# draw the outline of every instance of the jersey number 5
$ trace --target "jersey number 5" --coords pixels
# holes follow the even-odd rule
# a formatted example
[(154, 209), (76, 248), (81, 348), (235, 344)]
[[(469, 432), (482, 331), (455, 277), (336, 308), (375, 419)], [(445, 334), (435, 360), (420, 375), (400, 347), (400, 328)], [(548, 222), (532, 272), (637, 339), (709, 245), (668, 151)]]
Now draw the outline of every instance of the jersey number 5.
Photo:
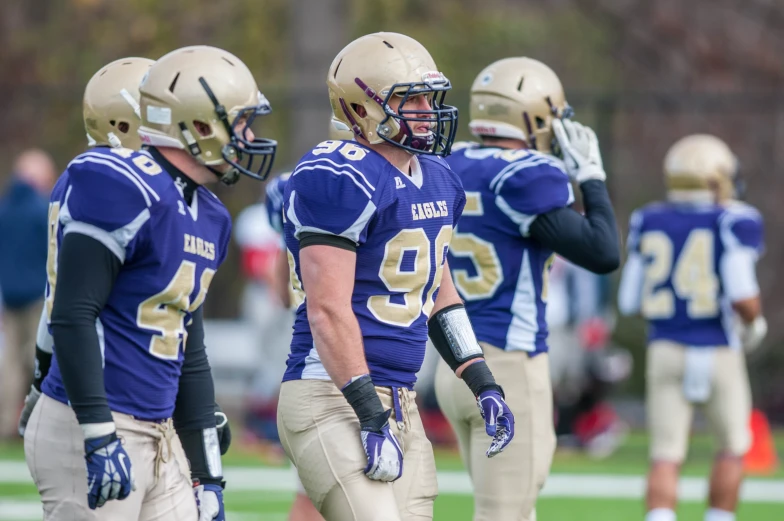
[[(669, 319), (675, 315), (675, 296), (687, 302), (687, 315), (693, 319), (708, 318), (716, 316), (719, 310), (718, 296), (719, 281), (714, 268), (714, 234), (708, 229), (695, 229), (689, 234), (677, 259), (673, 255), (674, 249), (672, 241), (665, 233), (657, 231), (647, 232), (641, 236), (640, 249), (642, 254), (650, 260), (645, 271), (642, 295), (642, 314), (645, 318), (655, 320)], [(666, 287), (659, 287), (671, 278), (673, 291)]]
[[(500, 260), (493, 243), (486, 241), (471, 233), (460, 233), (459, 228), (455, 232), (450, 248), (452, 256), (468, 258), (473, 264), (476, 275), (472, 276), (465, 269), (452, 269), (454, 284), (463, 298), (470, 301), (491, 298), (503, 280), (503, 272)], [(480, 192), (466, 192), (466, 204), (461, 218), (473, 216), (481, 217), (484, 213)]]

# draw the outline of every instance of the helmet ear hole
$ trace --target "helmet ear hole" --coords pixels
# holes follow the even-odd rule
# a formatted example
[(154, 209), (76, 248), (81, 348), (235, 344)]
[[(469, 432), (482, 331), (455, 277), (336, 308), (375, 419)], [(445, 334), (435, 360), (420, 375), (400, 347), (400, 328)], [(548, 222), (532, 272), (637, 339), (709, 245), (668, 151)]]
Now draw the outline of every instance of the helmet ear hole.
[(537, 116), (535, 119), (537, 129), (541, 129), (545, 128), (546, 124), (545, 120), (542, 118)]
[(207, 137), (213, 134), (211, 126), (207, 123), (198, 120), (194, 120), (192, 123), (198, 134), (202, 137)]
[(363, 106), (359, 104), (354, 103), (350, 105), (352, 109), (360, 118), (365, 118), (367, 115), (367, 110)]
[(116, 121), (113, 119), (109, 121), (110, 125), (113, 127), (117, 126), (116, 125)]
[(118, 130), (123, 133), (127, 134), (130, 129), (130, 124), (125, 121), (121, 121), (117, 126)]

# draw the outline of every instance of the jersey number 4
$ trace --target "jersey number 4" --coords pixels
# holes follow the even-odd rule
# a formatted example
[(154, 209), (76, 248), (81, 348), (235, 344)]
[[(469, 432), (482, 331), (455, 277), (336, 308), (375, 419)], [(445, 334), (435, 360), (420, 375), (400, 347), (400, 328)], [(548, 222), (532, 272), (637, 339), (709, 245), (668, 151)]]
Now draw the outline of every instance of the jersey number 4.
[[(675, 297), (687, 301), (686, 313), (691, 319), (710, 318), (716, 316), (719, 310), (718, 296), (719, 281), (714, 268), (714, 234), (708, 229), (695, 229), (688, 236), (678, 257), (674, 259), (674, 249), (672, 241), (665, 233), (657, 231), (647, 232), (641, 235), (640, 249), (642, 254), (650, 260), (646, 267), (642, 295), (642, 314), (646, 319), (659, 320), (672, 318), (675, 314)], [(671, 279), (672, 290), (668, 287), (660, 287)]]

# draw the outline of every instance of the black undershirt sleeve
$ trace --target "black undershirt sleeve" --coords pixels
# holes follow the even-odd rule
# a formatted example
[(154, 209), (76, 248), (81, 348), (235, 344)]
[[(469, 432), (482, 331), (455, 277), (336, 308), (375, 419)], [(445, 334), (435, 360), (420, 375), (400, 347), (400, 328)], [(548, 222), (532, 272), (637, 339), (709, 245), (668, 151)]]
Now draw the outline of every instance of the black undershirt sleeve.
[(604, 182), (597, 180), (584, 181), (580, 186), (582, 191), (585, 210), (584, 216), (570, 208), (560, 208), (537, 216), (530, 228), (530, 236), (543, 245), (575, 264), (598, 274), (605, 274), (616, 270), (620, 263), (620, 248), (617, 227), (611, 202)]
[(121, 268), (121, 261), (102, 243), (88, 236), (77, 233), (69, 233), (64, 236), (60, 249), (54, 303), (50, 322), (55, 346), (55, 352), (68, 398), (80, 424), (113, 422), (104, 387), (103, 360), (96, 325), (96, 319), (108, 300), (115, 280)]
[(300, 234), (300, 249), (308, 246), (317, 245), (327, 245), (355, 252), (358, 246), (351, 240), (344, 237), (334, 235), (308, 232), (304, 233)]
[(214, 383), (204, 341), (203, 308), (200, 308), (192, 314), (192, 322), (187, 328), (188, 333), (173, 420), (176, 429), (191, 467), (192, 478), (203, 484), (211, 483), (220, 484), (221, 478), (210, 475), (207, 459), (208, 449), (205, 445), (204, 429), (216, 428)]
[(186, 327), (188, 334), (184, 353), (184, 357), (173, 419), (177, 430), (199, 430), (216, 426), (214, 383), (204, 341), (203, 314), (203, 308), (201, 307), (192, 314), (192, 323)]

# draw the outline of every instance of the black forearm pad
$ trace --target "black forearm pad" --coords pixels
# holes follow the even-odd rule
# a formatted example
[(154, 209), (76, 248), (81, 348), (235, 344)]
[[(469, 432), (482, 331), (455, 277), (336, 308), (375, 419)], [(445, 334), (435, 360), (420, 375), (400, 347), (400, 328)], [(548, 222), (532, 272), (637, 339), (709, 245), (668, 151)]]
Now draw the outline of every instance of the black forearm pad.
[(505, 398), (503, 390), (496, 382), (492, 373), (487, 365), (485, 361), (478, 361), (467, 366), (462, 372), (461, 377), (475, 396), (479, 396), (483, 392), (489, 390), (496, 390)]
[(614, 212), (604, 181), (590, 180), (581, 184), (585, 209), (585, 216), (568, 207), (559, 208), (538, 216), (533, 222), (530, 228), (530, 236), (544, 246), (579, 266), (599, 274), (609, 273), (617, 269), (620, 263), (620, 244)]
[(356, 413), (359, 420), (361, 429), (365, 431), (378, 432), (387, 422), (390, 415), (390, 411), (385, 411), (371, 379), (367, 374), (343, 387), (342, 391), (346, 399)]
[(35, 363), (34, 377), (33, 386), (39, 391), (41, 391), (41, 384), (48, 373), (51, 366), (51, 362), (53, 354), (45, 351), (36, 346)]
[[(460, 365), (470, 360), (483, 357), (481, 349), (473, 336), (468, 342), (474, 345), (460, 347), (467, 350), (465, 355), (458, 358), (453, 348), (453, 343), (444, 327), (441, 318), (446, 316), (449, 312), (461, 308), (465, 309), (463, 304), (455, 304), (446, 307), (440, 310), (431, 317), (428, 322), (428, 330), (429, 336), (434, 346), (441, 356), (449, 366), (453, 372), (457, 370)], [(455, 340), (461, 340), (456, 337)]]
[(109, 298), (113, 285), (121, 266), (120, 260), (104, 245), (91, 237), (77, 233), (69, 233), (64, 236), (59, 255), (56, 290), (50, 324), (54, 341), (55, 354), (69, 401), (80, 423), (100, 423), (113, 421), (106, 396), (104, 385), (103, 362), (96, 325), (96, 320)]
[(204, 442), (204, 435), (202, 430), (178, 430), (177, 433), (179, 437), (190, 466), (192, 479), (202, 484), (215, 484), (224, 486), (223, 478), (211, 476), (207, 461), (206, 450)]

